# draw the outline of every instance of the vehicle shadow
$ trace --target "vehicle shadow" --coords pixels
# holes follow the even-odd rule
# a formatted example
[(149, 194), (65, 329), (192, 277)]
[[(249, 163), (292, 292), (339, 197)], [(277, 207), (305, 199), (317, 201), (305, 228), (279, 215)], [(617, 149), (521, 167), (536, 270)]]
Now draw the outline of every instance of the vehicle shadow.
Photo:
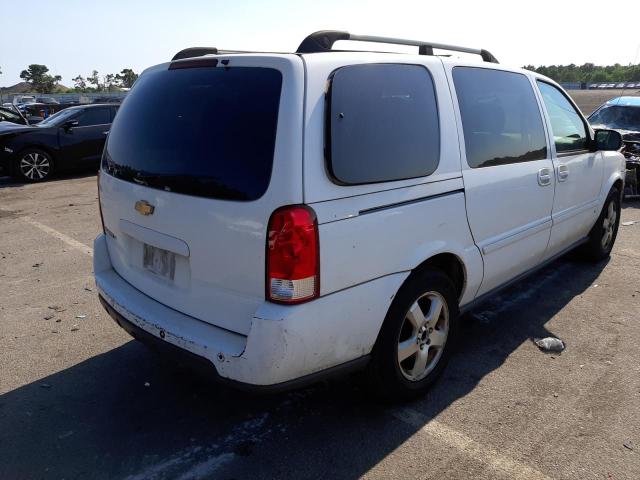
[[(190, 373), (164, 363), (138, 343), (133, 341), (35, 382), (0, 395), (0, 478), (214, 478), (247, 478), (359, 478), (408, 440), (421, 425), (408, 426), (392, 416), (393, 407), (378, 403), (351, 377), (324, 383), (299, 391), (270, 396), (255, 396), (211, 384)], [(498, 369), (515, 350), (533, 337), (551, 336), (545, 325), (567, 303), (591, 286), (608, 262), (592, 265), (573, 258), (563, 258), (464, 316), (461, 339), (447, 371), (426, 397), (409, 405), (428, 422), (457, 400), (469, 394), (485, 376)]]
[[(86, 169), (69, 171), (55, 175), (50, 179), (40, 184), (44, 185), (72, 179), (89, 177), (97, 175), (97, 169), (93, 168), (94, 169)], [(33, 185), (32, 183), (24, 182), (9, 176), (0, 177), (0, 189), (20, 187), (27, 185)]]
[(621, 205), (622, 210), (629, 209), (640, 209), (640, 198), (639, 196), (635, 196), (633, 197), (626, 197), (623, 201)]

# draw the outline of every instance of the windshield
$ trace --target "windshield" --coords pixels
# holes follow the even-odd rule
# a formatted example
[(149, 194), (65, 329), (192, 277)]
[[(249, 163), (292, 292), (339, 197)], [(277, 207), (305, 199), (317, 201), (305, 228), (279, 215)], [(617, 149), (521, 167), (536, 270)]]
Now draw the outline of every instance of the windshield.
[(233, 200), (255, 200), (264, 194), (270, 182), (275, 143), (282, 77), (278, 70), (258, 67), (201, 67), (151, 71), (140, 77), (120, 108), (110, 131), (103, 159), (103, 167), (106, 172), (120, 179), (167, 191), (205, 197)]
[(604, 107), (594, 113), (588, 118), (592, 126), (602, 127), (611, 129), (640, 131), (640, 107), (620, 106), (613, 105)]
[(68, 119), (79, 111), (76, 109), (66, 109), (61, 111), (45, 119), (38, 124), (39, 127), (44, 126), (49, 127), (54, 126), (58, 126), (65, 122)]

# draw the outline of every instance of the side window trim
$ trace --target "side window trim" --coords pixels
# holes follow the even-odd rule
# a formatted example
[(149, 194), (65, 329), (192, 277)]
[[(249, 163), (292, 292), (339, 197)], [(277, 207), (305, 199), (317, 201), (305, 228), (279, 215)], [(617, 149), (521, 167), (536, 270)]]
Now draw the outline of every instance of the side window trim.
[(111, 125), (111, 123), (103, 123), (99, 124), (85, 125), (82, 126), (74, 127), (75, 129), (86, 128), (96, 127), (100, 126)]
[[(324, 135), (324, 152), (323, 152), (325, 171), (331, 182), (340, 186), (353, 187), (370, 185), (389, 184), (410, 180), (431, 177), (438, 169), (442, 159), (442, 128), (440, 114), (440, 107), (436, 83), (432, 73), (428, 67), (422, 64), (417, 63), (383, 62), (375, 62), (371, 63), (360, 63), (343, 65), (334, 69), (328, 76), (325, 96)], [(350, 183), (344, 182), (337, 177), (334, 172), (332, 166), (332, 140), (331, 130), (332, 108), (331, 110), (333, 83), (336, 73), (345, 68), (350, 67), (364, 66), (367, 65), (388, 65), (401, 66), (420, 67), (425, 70), (430, 80), (435, 103), (438, 131), (438, 146), (437, 161), (434, 170), (428, 174), (388, 180), (370, 181), (358, 183)]]
[[(564, 91), (549, 81), (536, 77), (534, 77), (536, 93), (540, 95), (540, 101), (548, 132), (549, 142), (553, 147), (556, 158), (567, 157), (589, 152), (588, 146), (593, 140), (590, 125), (571, 97), (567, 95)], [(587, 147), (583, 148), (558, 152), (555, 144), (555, 140), (553, 132), (553, 128), (548, 110), (542, 93), (539, 87), (540, 82), (553, 88), (561, 94), (570, 104), (581, 121), (585, 130)]]

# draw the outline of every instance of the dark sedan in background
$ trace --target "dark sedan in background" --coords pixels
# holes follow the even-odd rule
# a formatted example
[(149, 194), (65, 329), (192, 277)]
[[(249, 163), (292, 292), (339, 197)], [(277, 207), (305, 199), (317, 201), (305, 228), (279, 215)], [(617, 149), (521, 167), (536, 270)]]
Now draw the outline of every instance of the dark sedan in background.
[(4, 122), (0, 122), (0, 175), (12, 175), (23, 181), (36, 182), (48, 179), (56, 171), (98, 166), (106, 137), (118, 107), (113, 104), (94, 104), (67, 108), (47, 118), (36, 125), (21, 125)]

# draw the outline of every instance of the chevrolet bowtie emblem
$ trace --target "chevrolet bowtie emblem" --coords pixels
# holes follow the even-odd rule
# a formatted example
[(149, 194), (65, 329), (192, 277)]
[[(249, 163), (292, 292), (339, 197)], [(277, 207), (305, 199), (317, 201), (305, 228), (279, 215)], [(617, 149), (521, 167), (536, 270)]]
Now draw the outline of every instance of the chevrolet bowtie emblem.
[(155, 207), (144, 200), (140, 200), (135, 203), (135, 210), (139, 212), (141, 214), (146, 216), (149, 215), (153, 214)]

